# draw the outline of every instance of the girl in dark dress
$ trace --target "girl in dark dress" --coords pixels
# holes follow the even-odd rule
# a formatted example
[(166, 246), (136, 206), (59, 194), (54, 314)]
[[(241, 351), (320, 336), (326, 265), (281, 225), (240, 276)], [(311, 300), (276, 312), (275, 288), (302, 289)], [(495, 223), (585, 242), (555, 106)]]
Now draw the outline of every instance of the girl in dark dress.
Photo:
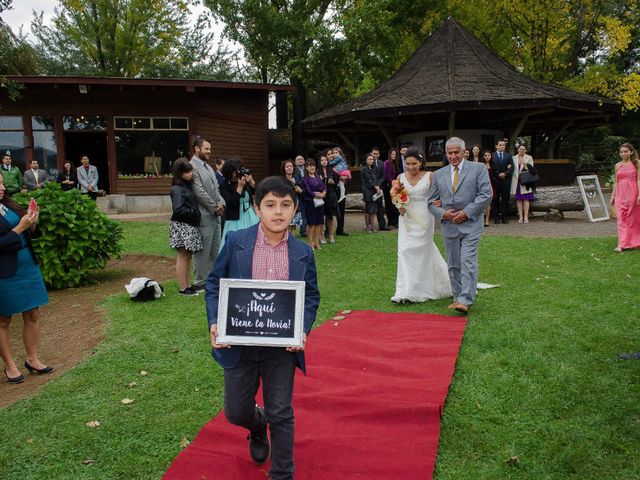
[(173, 213), (170, 222), (170, 247), (177, 249), (176, 264), (176, 270), (179, 286), (179, 295), (190, 296), (198, 295), (199, 291), (191, 283), (191, 262), (193, 253), (202, 249), (202, 240), (199, 229), (200, 219), (200, 212), (195, 198), (192, 192), (191, 187), (193, 168), (188, 159), (180, 158), (174, 162), (172, 169), (173, 176), (172, 185), (170, 193)]
[(339, 175), (330, 167), (327, 155), (321, 155), (320, 161), (319, 175), (324, 182), (326, 195), (325, 199), (324, 211), (326, 223), (326, 228), (322, 229), (320, 236), (320, 243), (326, 243), (325, 234), (326, 229), (329, 243), (335, 243), (335, 220), (339, 214), (338, 209), (338, 192), (337, 187), (339, 180)]
[[(496, 198), (495, 179), (495, 171), (492, 160), (492, 152), (489, 150), (485, 150), (483, 153), (483, 161), (487, 169), (489, 176), (493, 194), (492, 195), (493, 200)], [(491, 210), (491, 202), (484, 210), (484, 226), (487, 227), (491, 224), (489, 222)]]
[(63, 170), (58, 174), (57, 181), (60, 184), (63, 191), (68, 191), (76, 188), (77, 184), (77, 178), (75, 170), (71, 162), (66, 161), (64, 164)]
[(302, 180), (303, 196), (302, 200), (307, 220), (307, 235), (309, 245), (315, 250), (320, 249), (320, 245), (319, 240), (320, 232), (324, 227), (324, 199), (326, 195), (324, 183), (321, 177), (316, 174), (316, 164), (314, 160), (310, 158), (305, 162), (305, 175)]
[(42, 363), (38, 355), (40, 331), (39, 322), (39, 307), (48, 303), (48, 296), (41, 272), (37, 264), (31, 242), (32, 234), (35, 234), (40, 211), (37, 206), (31, 207), (26, 211), (10, 198), (6, 190), (3, 178), (0, 174), (0, 356), (4, 363), (4, 373), (10, 383), (21, 383), (26, 380), (13, 360), (9, 327), (14, 314), (22, 313), (23, 323), (23, 339), (27, 358), (24, 362), (24, 366), (30, 373), (49, 374), (55, 369)]
[(373, 198), (374, 194), (381, 192), (375, 170), (373, 166), (374, 162), (374, 158), (372, 154), (367, 154), (366, 162), (361, 169), (361, 178), (363, 195), (363, 199), (365, 203), (364, 215), (366, 231), (370, 234), (374, 232), (373, 224), (377, 214), (377, 203)]

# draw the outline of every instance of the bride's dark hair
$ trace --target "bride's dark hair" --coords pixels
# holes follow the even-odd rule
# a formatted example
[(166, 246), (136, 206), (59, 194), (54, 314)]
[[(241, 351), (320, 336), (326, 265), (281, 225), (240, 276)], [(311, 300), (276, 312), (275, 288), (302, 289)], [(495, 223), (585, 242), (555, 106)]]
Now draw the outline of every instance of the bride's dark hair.
[(424, 168), (424, 158), (418, 149), (419, 148), (413, 147), (409, 147), (405, 153), (404, 157), (406, 162), (406, 158), (412, 157), (417, 159), (420, 163), (421, 169)]

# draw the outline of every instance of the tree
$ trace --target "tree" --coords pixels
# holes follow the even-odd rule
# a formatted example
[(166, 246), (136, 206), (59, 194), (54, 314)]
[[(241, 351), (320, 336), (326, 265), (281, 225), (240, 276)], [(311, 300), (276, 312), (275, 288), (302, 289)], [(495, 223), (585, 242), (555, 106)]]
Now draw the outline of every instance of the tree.
[(265, 82), (276, 82), (288, 79), (291, 85), (296, 87), (292, 100), (293, 116), (293, 132), (294, 146), (299, 152), (302, 148), (300, 122), (307, 114), (307, 90), (311, 81), (309, 74), (314, 50), (329, 33), (326, 25), (332, 0), (203, 0), (203, 2), (225, 26), (223, 35), (243, 46), (246, 58), (258, 80)]
[(640, 107), (636, 99), (640, 92), (633, 70), (638, 68), (638, 43), (635, 43), (635, 52), (631, 42), (638, 42), (638, 2), (622, 0), (582, 0), (578, 2), (568, 2), (564, 0), (480, 0), (476, 2), (466, 2), (462, 0), (448, 0), (445, 12), (453, 15), (482, 40), (517, 69), (527, 75), (544, 82), (566, 86), (583, 92), (598, 94), (620, 100), (629, 110)]
[(12, 9), (12, 1), (14, 0), (0, 0), (0, 13), (4, 12), (3, 11)]
[[(48, 74), (73, 74), (130, 77), (154, 76), (160, 74), (164, 76), (201, 76), (216, 77), (217, 73), (226, 78), (230, 77), (229, 62), (224, 63), (220, 73), (207, 59), (211, 53), (212, 34), (203, 34), (199, 29), (206, 19), (200, 19), (194, 28), (189, 25), (189, 5), (187, 0), (59, 0), (59, 6), (55, 9), (51, 27), (44, 25), (42, 14), (35, 16), (31, 28), (38, 42), (37, 49), (43, 52), (43, 64)], [(225, 49), (220, 49), (213, 55), (219, 59), (226, 57)]]

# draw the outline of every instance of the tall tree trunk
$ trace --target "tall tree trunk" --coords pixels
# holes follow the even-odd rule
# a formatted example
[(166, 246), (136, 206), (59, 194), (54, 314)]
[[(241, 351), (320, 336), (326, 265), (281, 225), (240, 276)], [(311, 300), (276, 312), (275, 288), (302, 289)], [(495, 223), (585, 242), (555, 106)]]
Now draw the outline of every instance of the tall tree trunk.
[(292, 108), (293, 112), (292, 125), (292, 141), (295, 155), (304, 154), (305, 148), (301, 125), (301, 121), (307, 116), (307, 91), (301, 80), (296, 77), (290, 77), (290, 83), (295, 89), (292, 96)]

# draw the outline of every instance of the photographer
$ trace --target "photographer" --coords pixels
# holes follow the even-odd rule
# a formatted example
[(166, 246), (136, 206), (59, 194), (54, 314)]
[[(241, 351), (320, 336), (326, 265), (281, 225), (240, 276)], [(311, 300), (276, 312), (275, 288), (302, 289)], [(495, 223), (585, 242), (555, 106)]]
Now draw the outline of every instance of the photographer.
[(224, 198), (226, 205), (224, 220), (224, 228), (220, 250), (224, 245), (227, 234), (231, 232), (244, 229), (257, 224), (259, 220), (253, 208), (253, 194), (255, 190), (255, 182), (252, 176), (251, 170), (243, 166), (241, 161), (237, 159), (230, 159), (224, 163), (221, 172), (224, 177), (225, 181), (221, 183), (219, 188), (221, 196)]

